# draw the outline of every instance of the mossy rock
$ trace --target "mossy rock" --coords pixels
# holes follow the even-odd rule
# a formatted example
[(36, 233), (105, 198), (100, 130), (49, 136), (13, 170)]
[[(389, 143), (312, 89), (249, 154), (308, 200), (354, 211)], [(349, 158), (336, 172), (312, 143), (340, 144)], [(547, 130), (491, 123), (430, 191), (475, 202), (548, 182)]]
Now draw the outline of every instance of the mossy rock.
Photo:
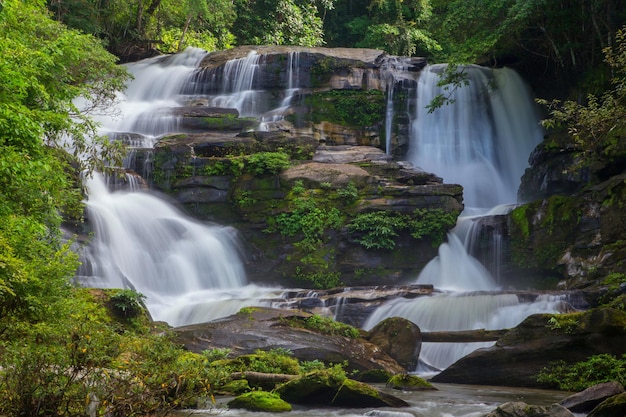
[(588, 417), (611, 417), (626, 416), (626, 392), (618, 395), (608, 398), (591, 411)]
[(251, 411), (256, 411), (276, 413), (281, 412), (287, 412), (292, 410), (291, 404), (285, 401), (277, 394), (263, 391), (253, 391), (240, 395), (227, 403), (228, 407), (232, 409), (243, 409)]
[(247, 380), (243, 379), (239, 379), (237, 380), (233, 380), (228, 382), (219, 388), (218, 393), (223, 394), (240, 395), (247, 392), (251, 390), (250, 386)]
[(420, 377), (415, 375), (407, 374), (398, 374), (391, 377), (387, 382), (387, 386), (397, 390), (412, 391), (438, 390), (434, 386), (427, 381)]
[(382, 369), (373, 369), (371, 370), (367, 370), (359, 373), (355, 379), (362, 382), (371, 383), (386, 383), (393, 375), (389, 371)]
[(347, 408), (382, 407), (404, 407), (409, 406), (406, 402), (393, 396), (386, 394), (367, 384), (350, 379), (336, 372), (325, 370), (308, 374), (288, 382), (277, 389), (282, 398), (292, 403), (314, 406), (329, 406)]

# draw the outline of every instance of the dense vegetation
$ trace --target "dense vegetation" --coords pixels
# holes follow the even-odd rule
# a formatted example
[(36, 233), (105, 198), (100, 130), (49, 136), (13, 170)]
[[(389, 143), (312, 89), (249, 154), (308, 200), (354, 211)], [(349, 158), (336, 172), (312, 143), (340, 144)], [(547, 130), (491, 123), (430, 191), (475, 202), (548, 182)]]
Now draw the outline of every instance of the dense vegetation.
[[(191, 44), (213, 50), (248, 43), (375, 47), (393, 54), (426, 55), (431, 59), (470, 62), (520, 61), (520, 67), (593, 93), (584, 106), (574, 102), (552, 103), (553, 123), (566, 125), (573, 137), (595, 149), (605, 149), (616, 141), (616, 126), (623, 131), (626, 48), (625, 33), (616, 31), (624, 22), (626, 10), (619, 0), (548, 1), (544, 0), (243, 0), (111, 0), (107, 1), (79, 0), (0, 0), (0, 203), (0, 365), (4, 371), (0, 379), (0, 415), (84, 415), (86, 406), (125, 416), (142, 415), (185, 405), (192, 398), (211, 395), (211, 387), (223, 380), (219, 368), (206, 367), (209, 357), (186, 353), (172, 344), (163, 328), (156, 332), (137, 313), (138, 295), (95, 293), (71, 287), (71, 279), (78, 265), (77, 257), (59, 229), (63, 221), (80, 222), (82, 213), (79, 169), (100, 169), (103, 160), (115, 160), (116, 147), (94, 139), (95, 128), (88, 113), (108, 103), (128, 76), (107, 49), (127, 59), (155, 51), (172, 52)], [(364, 233), (362, 243), (368, 244), (370, 234), (392, 235), (401, 225), (359, 218), (351, 226)], [(286, 163), (280, 158), (267, 165), (253, 159), (246, 161), (252, 170), (271, 171)], [(277, 226), (304, 228), (287, 218), (276, 218)], [(86, 100), (85, 108), (79, 109), (74, 102), (79, 96)], [(319, 234), (303, 235), (314, 242)], [(320, 208), (301, 207), (308, 213)], [(334, 214), (328, 209), (328, 222)], [(111, 311), (103, 309), (110, 301)]]

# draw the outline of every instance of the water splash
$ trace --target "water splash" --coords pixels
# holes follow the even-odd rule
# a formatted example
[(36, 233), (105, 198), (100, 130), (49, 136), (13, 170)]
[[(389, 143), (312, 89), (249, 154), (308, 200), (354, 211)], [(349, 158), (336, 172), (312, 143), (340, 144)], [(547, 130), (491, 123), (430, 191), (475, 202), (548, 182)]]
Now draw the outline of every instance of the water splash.
[(453, 233), (448, 233), (448, 243), (443, 243), (439, 248), (438, 256), (426, 265), (419, 275), (416, 281), (417, 284), (431, 284), (438, 289), (448, 291), (468, 291), (493, 290), (496, 288), (496, 284), (488, 270), (475, 258), (468, 253), (460, 239)]
[[(423, 332), (436, 331), (448, 331), (482, 329), (495, 330), (515, 327), (529, 315), (539, 313), (557, 313), (571, 310), (565, 296), (539, 295), (534, 301), (522, 302), (516, 294), (473, 292), (463, 293), (442, 293), (427, 297), (419, 297), (413, 300), (399, 299), (389, 302), (375, 311), (362, 326), (367, 330), (388, 317), (403, 317), (418, 325)], [(423, 343), (420, 355), (420, 364), (417, 370), (420, 372), (441, 370), (446, 368), (460, 358), (479, 348), (493, 345), (492, 341), (484, 343)]]

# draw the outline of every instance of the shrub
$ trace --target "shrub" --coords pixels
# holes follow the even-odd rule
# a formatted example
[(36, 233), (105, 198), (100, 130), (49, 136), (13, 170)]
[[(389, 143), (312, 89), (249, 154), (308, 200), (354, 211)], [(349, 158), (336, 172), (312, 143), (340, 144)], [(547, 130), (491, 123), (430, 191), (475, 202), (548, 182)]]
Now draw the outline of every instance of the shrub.
[(600, 354), (589, 357), (587, 360), (573, 364), (567, 364), (563, 361), (556, 362), (543, 369), (537, 376), (537, 381), (563, 390), (574, 391), (581, 391), (591, 386), (605, 382), (616, 381), (624, 385), (626, 384), (626, 354), (619, 358), (609, 354)]
[(283, 152), (260, 152), (251, 155), (246, 158), (247, 170), (256, 175), (277, 174), (290, 166), (290, 156)]
[(360, 235), (355, 240), (367, 249), (385, 249), (390, 250), (395, 247), (395, 238), (399, 236), (399, 232), (407, 227), (407, 223), (405, 217), (396, 213), (384, 211), (379, 211), (375, 212), (367, 213), (357, 215), (348, 226), (349, 232), (360, 232)]

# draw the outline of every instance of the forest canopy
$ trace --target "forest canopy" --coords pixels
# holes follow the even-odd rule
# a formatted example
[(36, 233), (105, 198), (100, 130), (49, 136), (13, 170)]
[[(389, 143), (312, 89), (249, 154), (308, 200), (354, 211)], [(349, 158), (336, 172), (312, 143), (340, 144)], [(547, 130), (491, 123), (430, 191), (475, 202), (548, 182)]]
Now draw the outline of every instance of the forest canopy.
[(516, 63), (525, 67), (526, 72), (572, 81), (586, 75), (603, 60), (602, 49), (611, 45), (615, 32), (625, 23), (626, 11), (622, 0), (300, 0), (106, 0), (49, 0), (48, 6), (56, 19), (74, 28), (104, 40), (109, 50), (123, 59), (135, 59), (145, 56), (146, 51), (175, 52), (187, 46), (196, 46), (211, 51), (241, 45), (262, 44), (341, 47), (361, 47), (381, 49), (393, 55), (425, 56), (432, 62), (482, 63), (494, 65)]

